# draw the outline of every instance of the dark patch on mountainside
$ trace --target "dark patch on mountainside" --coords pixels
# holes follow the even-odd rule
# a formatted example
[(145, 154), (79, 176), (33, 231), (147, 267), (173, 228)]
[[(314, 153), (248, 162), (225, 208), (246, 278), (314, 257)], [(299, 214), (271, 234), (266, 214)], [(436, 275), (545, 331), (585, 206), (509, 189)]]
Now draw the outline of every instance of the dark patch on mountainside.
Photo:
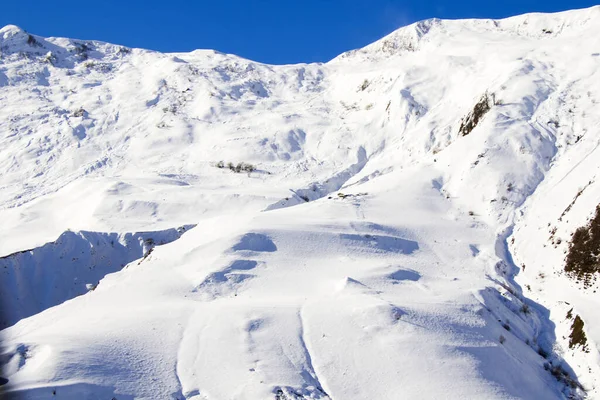
[[(587, 337), (584, 330), (584, 322), (579, 315), (576, 315), (573, 321), (571, 328), (571, 333), (569, 336), (569, 348), (572, 349), (578, 346), (585, 352), (589, 352), (589, 349), (587, 345)], [(572, 318), (572, 309), (567, 316), (568, 318)]]
[(483, 117), (491, 108), (494, 103), (494, 94), (490, 95), (486, 92), (475, 105), (473, 109), (467, 116), (462, 119), (460, 129), (459, 127), (459, 132), (462, 136), (466, 136), (472, 132), (472, 131), (478, 124)]
[(586, 225), (579, 228), (573, 233), (564, 269), (570, 276), (583, 283), (584, 287), (589, 287), (596, 281), (598, 272), (600, 274), (600, 204), (596, 208), (595, 216)]

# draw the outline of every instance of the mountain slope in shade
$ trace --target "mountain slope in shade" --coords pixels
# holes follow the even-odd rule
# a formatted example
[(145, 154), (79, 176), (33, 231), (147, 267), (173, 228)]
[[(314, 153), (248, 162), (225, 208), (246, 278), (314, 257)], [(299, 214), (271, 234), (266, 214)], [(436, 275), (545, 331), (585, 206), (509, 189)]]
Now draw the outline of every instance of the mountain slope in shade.
[[(11, 276), (57, 276), (54, 287), (64, 304), (50, 303), (0, 332), (5, 398), (46, 399), (337, 399), (454, 398), (527, 399), (600, 398), (600, 326), (596, 280), (585, 286), (563, 271), (572, 233), (591, 219), (600, 200), (599, 157), (595, 156), (600, 138), (600, 7), (554, 14), (530, 14), (503, 20), (430, 20), (407, 26), (364, 48), (345, 53), (327, 63), (272, 66), (209, 50), (167, 54), (91, 41), (38, 37), (12, 25), (0, 29), (0, 257), (22, 257), (3, 265)], [(113, 269), (87, 292), (70, 288), (91, 276), (71, 252), (45, 251), (65, 230), (91, 232), (102, 238), (133, 232), (154, 232), (194, 223), (196, 228), (123, 267)], [(94, 237), (81, 243), (83, 254), (100, 253), (108, 266), (124, 258)], [(32, 293), (10, 298), (4, 308), (19, 309), (21, 298), (42, 289), (31, 286)]]

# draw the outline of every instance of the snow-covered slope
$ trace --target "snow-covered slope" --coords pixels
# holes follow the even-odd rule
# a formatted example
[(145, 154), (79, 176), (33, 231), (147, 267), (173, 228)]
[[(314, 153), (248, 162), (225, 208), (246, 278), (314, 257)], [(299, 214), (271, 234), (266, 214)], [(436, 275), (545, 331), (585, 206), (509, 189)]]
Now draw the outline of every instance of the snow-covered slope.
[(94, 290), (100, 280), (106, 275), (120, 270), (133, 261), (140, 259), (144, 260), (154, 249), (155, 245), (161, 245), (174, 241), (191, 226), (156, 232), (126, 233), (127, 234), (65, 231), (56, 241), (35, 249), (25, 250), (0, 258), (0, 273), (2, 277), (0, 284), (0, 328), (6, 328), (25, 318), (77, 296), (84, 294), (89, 290)]
[[(367, 47), (343, 54), (326, 64), (271, 66), (212, 51), (166, 54), (90, 41), (38, 37), (12, 25), (0, 29), (0, 260), (6, 329), (0, 331), (5, 397), (40, 399), (286, 399), (521, 398), (525, 399), (600, 398), (600, 320), (597, 315), (598, 283), (584, 285), (563, 273), (571, 232), (588, 222), (600, 200), (597, 149), (600, 138), (600, 7), (554, 14), (531, 14), (503, 20), (424, 21), (401, 29)], [(159, 230), (168, 242), (149, 253), (144, 240)], [(166, 230), (189, 224), (197, 226), (184, 235)], [(572, 343), (573, 332), (586, 334), (587, 343)]]

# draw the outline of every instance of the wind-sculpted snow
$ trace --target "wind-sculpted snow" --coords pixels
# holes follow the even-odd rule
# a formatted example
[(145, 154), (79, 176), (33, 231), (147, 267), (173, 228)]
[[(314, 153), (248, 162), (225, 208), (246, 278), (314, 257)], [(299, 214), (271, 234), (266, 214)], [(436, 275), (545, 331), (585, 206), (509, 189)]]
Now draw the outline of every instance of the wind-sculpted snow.
[(162, 245), (178, 239), (184, 232), (193, 227), (189, 225), (164, 231), (120, 234), (114, 233), (86, 232), (65, 232), (56, 241), (34, 249), (26, 250), (0, 258), (0, 273), (2, 277), (0, 284), (0, 328), (7, 328), (22, 319), (95, 289), (105, 275), (119, 271), (132, 261), (148, 257), (156, 245)]
[[(3, 385), (9, 398), (203, 399), (508, 399), (598, 398), (600, 381), (597, 284), (585, 288), (562, 272), (571, 234), (589, 221), (600, 199), (598, 140), (600, 92), (600, 7), (555, 14), (532, 14), (501, 20), (425, 21), (402, 28), (368, 47), (346, 53), (325, 64), (266, 65), (209, 50), (166, 54), (97, 42), (35, 36), (11, 25), (0, 30), (0, 256), (0, 273), (12, 278), (2, 280), (2, 307), (9, 319), (0, 334)], [(189, 223), (198, 225), (177, 240), (149, 251), (142, 241), (156, 234), (132, 234), (128, 247), (123, 235), (92, 232), (155, 232)]]

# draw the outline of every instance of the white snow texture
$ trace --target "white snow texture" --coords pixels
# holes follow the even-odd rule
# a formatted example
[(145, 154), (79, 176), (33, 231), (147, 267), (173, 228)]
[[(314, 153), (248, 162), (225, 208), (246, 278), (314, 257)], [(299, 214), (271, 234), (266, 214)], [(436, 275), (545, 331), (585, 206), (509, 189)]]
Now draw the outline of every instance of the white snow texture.
[[(323, 64), (267, 65), (209, 50), (167, 54), (92, 41), (38, 37), (12, 25), (0, 29), (0, 354), (2, 399), (341, 400), (412, 399), (600, 399), (600, 298), (597, 281), (586, 287), (563, 272), (571, 234), (591, 218), (600, 199), (600, 6), (554, 14), (531, 14), (500, 20), (427, 20), (400, 29), (363, 49), (351, 51)], [(587, 344), (570, 344), (575, 316), (583, 321)]]

